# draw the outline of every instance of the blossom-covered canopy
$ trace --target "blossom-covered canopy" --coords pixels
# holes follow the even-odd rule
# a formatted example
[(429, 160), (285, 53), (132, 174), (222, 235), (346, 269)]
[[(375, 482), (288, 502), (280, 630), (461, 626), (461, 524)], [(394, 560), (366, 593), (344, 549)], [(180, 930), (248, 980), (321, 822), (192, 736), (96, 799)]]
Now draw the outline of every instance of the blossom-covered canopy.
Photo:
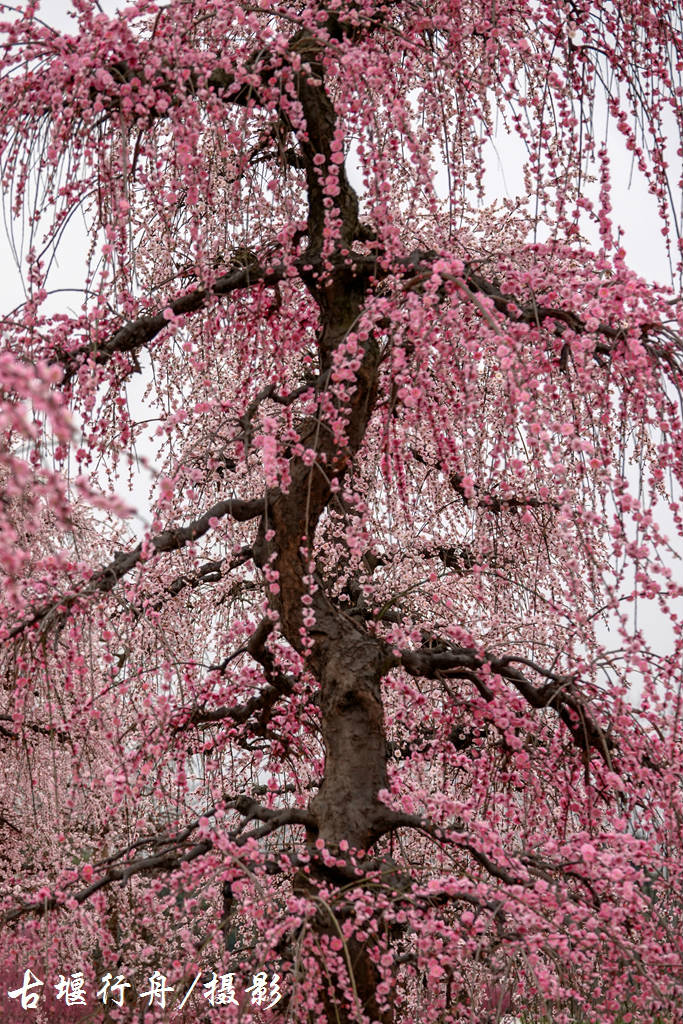
[[(0, 765), (0, 1013), (19, 1015), (22, 981), (54, 1020), (85, 1012), (74, 991), (112, 1020), (272, 1021), (382, 1023), (492, 1021), (512, 1012), (531, 1022), (675, 1022), (682, 1002), (681, 488), (683, 481), (680, 196), (683, 54), (680, 4), (672, 0), (495, 0), (145, 0), (110, 14), (95, 0), (75, 0), (68, 28), (55, 28), (31, 0), (19, 10), (4, 3), (0, 121), (3, 191), (26, 297), (3, 315), (0, 360)], [(653, 283), (632, 271), (611, 209), (613, 165), (626, 154), (652, 194), (672, 284)], [(522, 195), (491, 200), (490, 153), (507, 138), (505, 152), (523, 154)]]

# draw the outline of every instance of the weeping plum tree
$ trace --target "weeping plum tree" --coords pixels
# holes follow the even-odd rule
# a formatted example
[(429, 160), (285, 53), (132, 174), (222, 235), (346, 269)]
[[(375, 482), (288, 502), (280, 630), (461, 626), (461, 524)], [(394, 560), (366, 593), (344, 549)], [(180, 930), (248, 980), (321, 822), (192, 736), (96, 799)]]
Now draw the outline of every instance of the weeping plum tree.
[[(377, 0), (147, 0), (110, 15), (94, 0), (75, 0), (68, 32), (47, 24), (32, 1), (5, 11), (1, 92), (2, 176), (26, 300), (2, 320), (0, 828), (3, 1013), (22, 1021), (21, 976), (41, 1007), (66, 1007), (72, 973), (100, 1018), (325, 1022), (494, 1021), (510, 1011), (534, 1021), (675, 1021), (681, 1010), (682, 789), (680, 515), (683, 451), (681, 293), (634, 274), (611, 219), (611, 163), (626, 151), (651, 192), (676, 280), (681, 261), (676, 203), (682, 183), (667, 176), (683, 123), (683, 36), (677, 2)], [(486, 170), (492, 145), (509, 135), (525, 158), (519, 200), (487, 202)], [(150, 487), (149, 507), (128, 514), (142, 480)], [(53, 269), (68, 267), (74, 290), (54, 289)], [(250, 982), (265, 971), (266, 998)]]

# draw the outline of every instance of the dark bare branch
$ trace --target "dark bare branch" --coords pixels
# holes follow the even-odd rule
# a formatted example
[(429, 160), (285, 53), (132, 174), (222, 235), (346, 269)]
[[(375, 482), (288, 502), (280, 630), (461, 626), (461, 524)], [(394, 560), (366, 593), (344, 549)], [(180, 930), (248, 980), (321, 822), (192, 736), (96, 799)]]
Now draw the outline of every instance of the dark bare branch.
[(551, 499), (545, 500), (531, 496), (507, 495), (496, 495), (482, 490), (478, 485), (474, 485), (475, 498), (469, 497), (462, 484), (462, 474), (454, 473), (449, 478), (450, 485), (463, 499), (466, 504), (473, 502), (485, 511), (495, 514), (520, 508), (549, 508), (556, 511), (560, 509), (560, 503)]
[(279, 699), (292, 693), (295, 686), (294, 678), (278, 670), (272, 654), (264, 644), (274, 627), (272, 620), (266, 618), (259, 624), (246, 645), (229, 656), (221, 663), (212, 667), (213, 671), (224, 672), (230, 662), (240, 654), (248, 653), (261, 665), (268, 683), (265, 687), (246, 702), (232, 706), (222, 706), (208, 710), (201, 708), (184, 709), (177, 714), (174, 726), (176, 732), (182, 731), (195, 727), (210, 726), (228, 720), (237, 725), (242, 725), (258, 712), (258, 721), (253, 730), (255, 734), (265, 734), (273, 709)]
[[(43, 725), (33, 722), (22, 721), (15, 729), (11, 729), (4, 725), (0, 724), (0, 736), (12, 739), (19, 739), (24, 729), (37, 735), (50, 736), (62, 743), (68, 742), (69, 738), (68, 732), (55, 726)], [(0, 723), (15, 723), (14, 716), (4, 714), (0, 716)]]

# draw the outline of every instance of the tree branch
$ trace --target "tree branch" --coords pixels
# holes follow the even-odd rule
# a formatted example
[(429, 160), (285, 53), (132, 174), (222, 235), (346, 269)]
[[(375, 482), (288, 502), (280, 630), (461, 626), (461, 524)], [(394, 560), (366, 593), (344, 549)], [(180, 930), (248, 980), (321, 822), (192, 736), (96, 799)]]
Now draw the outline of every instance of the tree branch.
[[(86, 887), (60, 895), (53, 893), (43, 899), (21, 904), (0, 917), (0, 924), (9, 924), (29, 914), (42, 916), (49, 911), (62, 907), (73, 900), (80, 904), (102, 889), (118, 881), (124, 884), (136, 875), (176, 870), (213, 849), (213, 842), (208, 838), (202, 839), (183, 851), (191, 835), (199, 826), (198, 818), (172, 837), (148, 836), (134, 842), (103, 861), (98, 866), (112, 865), (105, 873)], [(296, 824), (315, 830), (315, 819), (309, 811), (299, 807), (276, 809), (266, 808), (244, 794), (227, 802), (225, 808), (237, 810), (244, 819), (228, 836), (236, 846), (242, 846), (254, 839), (261, 839), (284, 826)], [(138, 857), (126, 863), (114, 863), (140, 847), (149, 845), (160, 847), (159, 852), (143, 857)], [(264, 823), (261, 827), (244, 832), (245, 826), (254, 819)], [(211, 808), (203, 817), (214, 817), (217, 809)]]
[(498, 864), (481, 850), (477, 849), (469, 839), (464, 837), (463, 829), (456, 826), (439, 826), (420, 815), (394, 811), (386, 808), (385, 821), (385, 831), (390, 831), (398, 828), (405, 827), (420, 831), (441, 843), (446, 842), (466, 851), (492, 876), (509, 885), (528, 887), (529, 883), (528, 879), (517, 877), (513, 875), (504, 867)]
[[(555, 333), (560, 337), (566, 328), (578, 335), (589, 333), (599, 335), (603, 340), (597, 342), (593, 351), (594, 358), (600, 362), (611, 355), (617, 343), (628, 338), (628, 328), (601, 322), (589, 331), (584, 319), (576, 311), (538, 303), (534, 297), (525, 303), (520, 297), (503, 292), (495, 281), (489, 280), (475, 270), (473, 264), (466, 264), (462, 276), (446, 273), (441, 274), (444, 281), (449, 281), (466, 297), (471, 299), (489, 325), (496, 333), (500, 333), (500, 326), (491, 313), (476, 297), (482, 295), (491, 300), (494, 309), (506, 319), (512, 322), (540, 327), (545, 320), (553, 320), (556, 326)], [(637, 325), (643, 337), (646, 348), (656, 357), (669, 365), (670, 369), (680, 376), (683, 371), (673, 355), (673, 350), (683, 351), (681, 337), (662, 323), (645, 322)], [(432, 250), (415, 250), (411, 254), (398, 262), (404, 273), (403, 290), (420, 290), (431, 275), (431, 264), (441, 255)], [(652, 340), (653, 335), (662, 338), (662, 344)]]
[(211, 560), (203, 564), (193, 573), (184, 574), (176, 578), (166, 587), (164, 597), (160, 598), (152, 607), (155, 611), (162, 607), (166, 596), (173, 598), (187, 588), (195, 589), (203, 584), (209, 584), (219, 582), (228, 573), (244, 564), (254, 556), (250, 546), (245, 545), (229, 563), (227, 559), (221, 559)]
[(507, 496), (498, 496), (488, 492), (482, 491), (478, 485), (474, 485), (476, 499), (469, 498), (462, 484), (462, 474), (454, 473), (449, 478), (449, 482), (452, 488), (462, 497), (464, 502), (468, 505), (474, 500), (478, 503), (479, 507), (488, 512), (499, 514), (504, 511), (520, 508), (541, 508), (546, 507), (558, 511), (561, 507), (559, 502), (552, 500), (545, 500), (530, 496), (511, 495)]
[(229, 662), (242, 653), (249, 653), (262, 667), (268, 683), (262, 690), (244, 703), (230, 707), (222, 706), (211, 710), (185, 709), (178, 714), (174, 729), (176, 733), (195, 726), (210, 726), (229, 719), (236, 724), (244, 724), (255, 712), (260, 711), (259, 720), (259, 727), (254, 730), (257, 734), (263, 734), (270, 719), (273, 707), (281, 697), (290, 695), (294, 691), (295, 679), (276, 669), (272, 653), (265, 646), (265, 641), (274, 628), (272, 620), (265, 618), (259, 625), (250, 638), (246, 646), (235, 652), (213, 669), (223, 673)]
[[(43, 605), (11, 629), (3, 639), (8, 640), (12, 639), (28, 628), (45, 619), (53, 610), (60, 609), (66, 611), (78, 600), (98, 592), (107, 593), (143, 559), (143, 545), (139, 544), (131, 551), (118, 553), (112, 562), (94, 572), (87, 584), (82, 589), (69, 594), (64, 594)], [(262, 515), (265, 511), (266, 499), (230, 499), (219, 501), (200, 517), (184, 527), (166, 530), (153, 537), (149, 542), (154, 554), (176, 551), (206, 534), (211, 527), (212, 520), (222, 518), (228, 515), (241, 523)]]
[[(80, 365), (88, 359), (100, 365), (106, 364), (115, 353), (125, 354), (135, 352), (147, 344), (170, 324), (163, 312), (152, 315), (144, 315), (126, 324), (98, 349), (85, 344), (69, 352), (57, 353), (59, 363), (65, 367), (65, 376), (61, 385), (68, 384), (75, 375)], [(279, 283), (286, 275), (284, 267), (280, 265), (273, 267), (263, 267), (257, 262), (251, 262), (247, 266), (239, 265), (217, 279), (210, 288), (195, 289), (169, 302), (168, 307), (175, 316), (183, 316), (201, 310), (212, 297), (223, 296), (258, 283), (273, 285)]]
[[(401, 652), (400, 662), (410, 675), (428, 678), (464, 678), (474, 683), (485, 700), (492, 701), (495, 695), (478, 673), (487, 665), (492, 672), (509, 681), (532, 707), (540, 709), (552, 706), (568, 729), (576, 746), (585, 752), (595, 749), (609, 769), (613, 769), (610, 751), (615, 749), (615, 742), (605, 732), (588, 709), (585, 701), (577, 691), (574, 677), (560, 675), (549, 671), (522, 657), (512, 656), (498, 658), (486, 652), (482, 658), (474, 649), (460, 648), (456, 650), (437, 651), (421, 650)], [(521, 672), (512, 666), (517, 663), (523, 664), (549, 681), (544, 685), (536, 686)]]
[(30, 722), (15, 723), (13, 716), (2, 714), (0, 717), (0, 723), (7, 722), (16, 724), (16, 731), (13, 731), (5, 726), (0, 724), (0, 736), (12, 739), (17, 739), (21, 734), (22, 730), (27, 730), (38, 735), (49, 736), (53, 736), (61, 743), (66, 743), (69, 739), (69, 733), (54, 726), (45, 726)]

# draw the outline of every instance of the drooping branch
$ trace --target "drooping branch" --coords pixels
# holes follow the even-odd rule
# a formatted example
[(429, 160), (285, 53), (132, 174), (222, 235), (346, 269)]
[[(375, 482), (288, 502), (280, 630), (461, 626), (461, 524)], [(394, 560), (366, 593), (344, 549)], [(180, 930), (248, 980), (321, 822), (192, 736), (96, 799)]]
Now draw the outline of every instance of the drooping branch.
[(440, 843), (450, 844), (469, 853), (491, 876), (509, 885), (529, 886), (528, 880), (520, 876), (513, 875), (507, 868), (498, 863), (477, 845), (461, 825), (438, 825), (420, 815), (394, 811), (387, 808), (384, 819), (385, 832), (393, 831), (399, 828), (409, 828), (419, 831)]
[[(126, 883), (133, 877), (144, 874), (171, 873), (210, 851), (214, 844), (208, 837), (193, 842), (191, 838), (201, 825), (198, 818), (173, 836), (161, 834), (140, 838), (99, 863), (96, 867), (107, 867), (104, 873), (85, 887), (78, 889), (71, 885), (58, 895), (54, 893), (41, 899), (17, 906), (0, 917), (0, 924), (10, 924), (29, 914), (41, 916), (50, 911), (64, 906), (72, 900), (82, 904), (97, 892), (116, 882)], [(310, 812), (298, 807), (275, 809), (264, 807), (248, 796), (242, 795), (226, 801), (223, 808), (237, 810), (243, 819), (229, 834), (230, 842), (239, 847), (252, 841), (262, 839), (285, 826), (302, 825), (308, 829), (315, 829), (316, 823)], [(146, 856), (138, 856), (126, 861), (127, 856), (145, 847), (149, 847), (157, 851)], [(245, 832), (246, 826), (253, 821), (261, 821), (263, 825)], [(206, 810), (202, 818), (210, 818), (216, 815), (216, 808)]]
[[(255, 713), (259, 712), (259, 722), (262, 727), (268, 720), (276, 702), (284, 695), (291, 693), (291, 684), (283, 682), (280, 686), (267, 685), (257, 694), (244, 703), (232, 706), (222, 706), (212, 709), (194, 709), (179, 714), (180, 721), (174, 727), (175, 732), (194, 727), (209, 727), (228, 720), (239, 725), (246, 723)], [(258, 732), (258, 728), (253, 731)]]
[[(16, 740), (20, 738), (23, 730), (39, 735), (55, 738), (59, 743), (68, 743), (70, 738), (68, 732), (55, 726), (43, 725), (33, 722), (29, 722), (23, 721), (17, 725), (13, 716), (2, 714), (0, 717), (0, 737)], [(16, 727), (12, 729), (1, 723), (11, 723)]]
[[(97, 593), (106, 593), (112, 590), (117, 583), (143, 560), (143, 546), (141, 542), (130, 552), (119, 552), (112, 562), (94, 572), (86, 585), (72, 592), (60, 595), (36, 609), (8, 632), (4, 639), (12, 639), (27, 629), (45, 619), (55, 610), (62, 608), (61, 615), (77, 601)], [(265, 498), (254, 499), (225, 499), (216, 503), (202, 515), (185, 526), (165, 530), (150, 539), (147, 545), (148, 555), (177, 551), (205, 535), (209, 530), (214, 520), (229, 516), (242, 523), (261, 516), (265, 510)]]
[(162, 607), (167, 597), (173, 598), (187, 588), (195, 589), (205, 584), (218, 583), (226, 574), (248, 562), (254, 556), (250, 545), (246, 545), (230, 560), (226, 559), (214, 559), (206, 562), (199, 566), (195, 572), (182, 574), (174, 579), (165, 589), (164, 596), (157, 600), (152, 607), (155, 611)]
[[(474, 294), (478, 293), (490, 298), (496, 310), (513, 322), (539, 326), (546, 320), (553, 320), (560, 330), (565, 326), (577, 334), (587, 333), (588, 329), (583, 318), (575, 311), (538, 303), (533, 299), (527, 302), (520, 302), (519, 297), (503, 293), (495, 283), (489, 280), (469, 266), (463, 278), (468, 289)], [(599, 355), (609, 355), (617, 342), (626, 338), (628, 332), (622, 327), (617, 327), (601, 322), (592, 332), (601, 336), (606, 340), (595, 345), (595, 353)]]
[[(521, 656), (497, 657), (486, 652), (482, 655), (473, 649), (460, 648), (448, 650), (433, 651), (425, 650), (403, 651), (400, 656), (400, 662), (410, 675), (428, 678), (462, 678), (473, 682), (484, 699), (490, 702), (494, 700), (494, 692), (487, 684), (481, 670), (486, 668), (489, 674), (497, 675), (511, 683), (532, 708), (536, 709), (551, 708), (555, 710), (569, 731), (576, 746), (583, 751), (595, 750), (608, 767), (612, 768), (611, 752), (617, 746), (611, 736), (602, 728), (577, 689), (575, 677), (554, 673)], [(536, 685), (514, 665), (521, 663), (547, 680), (544, 684)]]
[(239, 726), (245, 723), (258, 711), (258, 724), (255, 731), (265, 731), (275, 705), (279, 699), (292, 693), (295, 685), (294, 678), (278, 670), (275, 665), (273, 655), (264, 644), (274, 627), (271, 619), (264, 619), (251, 636), (247, 645), (235, 652), (213, 669), (223, 673), (231, 660), (241, 653), (249, 653), (262, 667), (268, 683), (262, 690), (244, 703), (232, 706), (222, 706), (211, 709), (198, 708), (184, 709), (177, 713), (174, 727), (174, 731), (183, 731), (193, 727), (210, 726), (228, 720)]
[[(601, 321), (594, 327), (589, 327), (584, 318), (576, 310), (538, 302), (533, 296), (527, 300), (518, 295), (503, 292), (497, 282), (488, 279), (477, 270), (475, 263), (467, 263), (461, 275), (439, 271), (443, 284), (439, 292), (442, 299), (447, 296), (447, 282), (476, 306), (481, 315), (496, 333), (500, 333), (505, 321), (537, 327), (552, 323), (554, 332), (560, 338), (567, 329), (579, 336), (588, 334), (597, 335), (599, 339), (593, 347), (593, 357), (600, 364), (611, 357), (617, 345), (628, 338), (629, 327)], [(641, 336), (645, 349), (657, 360), (667, 365), (679, 381), (683, 375), (683, 368), (680, 361), (683, 354), (683, 340), (678, 332), (661, 322), (647, 320), (635, 324)], [(408, 256), (394, 262), (395, 269), (402, 277), (402, 290), (419, 292), (432, 275), (432, 264), (442, 255), (432, 250), (416, 249)], [(503, 319), (497, 320), (492, 311), (478, 296), (483, 296)]]
[[(105, 364), (117, 353), (122, 354), (135, 353), (150, 342), (169, 325), (169, 320), (164, 311), (151, 315), (143, 315), (125, 325), (100, 347), (85, 345), (67, 352), (58, 352), (56, 361), (66, 369), (62, 384), (68, 384), (76, 374), (79, 366), (88, 359), (99, 365)], [(193, 313), (203, 309), (213, 297), (225, 296), (235, 291), (261, 283), (267, 286), (279, 283), (286, 276), (284, 266), (263, 267), (257, 262), (251, 262), (247, 266), (241, 265), (232, 269), (217, 279), (210, 288), (199, 288), (186, 293), (169, 302), (166, 307), (177, 317)]]
[[(499, 514), (506, 511), (524, 508), (548, 508), (558, 512), (561, 506), (559, 502), (551, 499), (541, 499), (533, 496), (507, 495), (498, 495), (484, 491), (475, 483), (474, 488), (474, 499), (477, 505), (484, 510), (493, 514)], [(449, 478), (449, 482), (454, 491), (460, 495), (467, 505), (473, 500), (468, 494), (462, 483), (462, 474), (454, 473)]]
[[(560, 878), (576, 880), (587, 889), (592, 905), (599, 910), (602, 902), (591, 882), (566, 863), (553, 864), (542, 859), (535, 854), (521, 851), (514, 855), (521, 866), (521, 872), (515, 874), (483, 850), (480, 842), (475, 842), (470, 834), (459, 824), (440, 825), (421, 815), (387, 810), (387, 829), (409, 828), (422, 833), (441, 845), (451, 846), (466, 852), (492, 877), (506, 885), (533, 889), (538, 878), (551, 882)], [(569, 893), (566, 897), (577, 903), (577, 897)], [(448, 902), (445, 893), (442, 902)], [(455, 898), (462, 898), (459, 893)]]

